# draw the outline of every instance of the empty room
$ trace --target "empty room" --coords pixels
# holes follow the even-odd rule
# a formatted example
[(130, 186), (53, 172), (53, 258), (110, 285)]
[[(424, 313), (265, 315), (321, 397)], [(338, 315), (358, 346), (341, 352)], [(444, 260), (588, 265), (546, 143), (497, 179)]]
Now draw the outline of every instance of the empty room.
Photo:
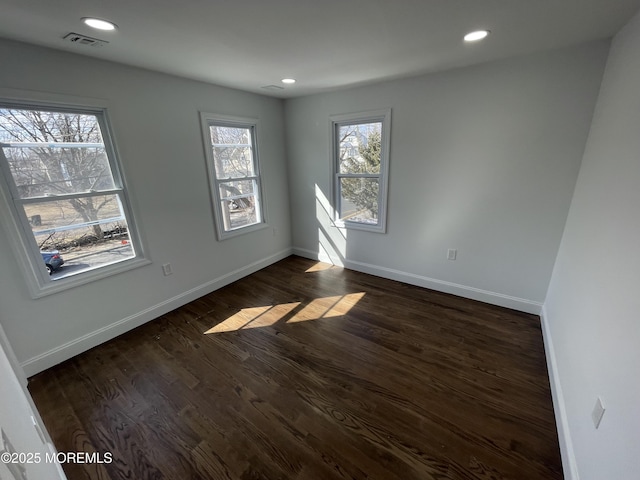
[(0, 20), (0, 326), (0, 479), (476, 479), (633, 480), (640, 471), (640, 321), (640, 253), (640, 187), (640, 0), (494, 1), (289, 0), (85, 2), (4, 0)]

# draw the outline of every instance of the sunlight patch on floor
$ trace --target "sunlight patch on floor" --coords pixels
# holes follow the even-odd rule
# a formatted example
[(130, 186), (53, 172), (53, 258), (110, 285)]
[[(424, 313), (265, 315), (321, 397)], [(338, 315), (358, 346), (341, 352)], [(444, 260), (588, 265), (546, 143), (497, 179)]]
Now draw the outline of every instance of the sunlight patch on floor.
[(300, 302), (292, 302), (294, 303), (280, 304), (273, 306), (266, 306), (245, 308), (217, 325), (206, 331), (205, 334), (217, 333), (234, 331), (247, 328), (258, 328), (273, 325), (294, 309), (300, 305)]
[(287, 320), (287, 323), (294, 323), (312, 320), (316, 320), (322, 318), (328, 318), (346, 315), (365, 294), (364, 292), (358, 293), (314, 299), (301, 310), (294, 315), (291, 319)]
[(332, 268), (333, 268), (334, 265), (327, 263), (323, 262), (319, 262), (317, 263), (306, 270), (305, 273), (310, 273), (328, 270)]
[(211, 334), (271, 326), (289, 316), (285, 323), (296, 323), (325, 318), (339, 317), (345, 315), (364, 297), (365, 292), (356, 293), (315, 299), (304, 305), (300, 302), (245, 308), (241, 310), (215, 326), (204, 332), (204, 334)]

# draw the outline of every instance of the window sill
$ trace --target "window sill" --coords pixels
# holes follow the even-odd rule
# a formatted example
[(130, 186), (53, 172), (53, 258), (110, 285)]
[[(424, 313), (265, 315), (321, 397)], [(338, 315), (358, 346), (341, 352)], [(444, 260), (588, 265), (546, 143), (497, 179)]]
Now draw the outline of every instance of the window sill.
[(43, 285), (39, 285), (34, 283), (29, 285), (31, 293), (31, 297), (35, 299), (58, 293), (83, 285), (115, 275), (141, 267), (152, 263), (148, 258), (135, 258), (134, 259), (126, 260), (89, 271), (51, 281)]
[(382, 225), (376, 224), (377, 225), (354, 222), (337, 220), (333, 223), (335, 227), (340, 229), (365, 231), (369, 232), (374, 233), (386, 234), (386, 225)]
[(237, 237), (241, 235), (258, 231), (269, 228), (269, 225), (265, 223), (259, 223), (244, 227), (224, 232), (218, 232), (218, 240), (222, 241)]

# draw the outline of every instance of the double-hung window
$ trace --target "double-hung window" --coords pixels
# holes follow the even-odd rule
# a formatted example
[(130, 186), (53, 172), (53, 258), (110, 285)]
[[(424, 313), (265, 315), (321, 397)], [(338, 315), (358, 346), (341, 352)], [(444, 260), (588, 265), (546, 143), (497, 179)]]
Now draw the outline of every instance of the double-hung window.
[(243, 233), (262, 228), (265, 223), (256, 137), (257, 120), (252, 119), (221, 116), (201, 112), (201, 118), (210, 185), (214, 207), (218, 237), (221, 240)]
[(141, 262), (140, 246), (132, 221), (125, 190), (106, 122), (106, 112), (102, 109), (86, 109), (0, 103), (0, 187), (5, 201), (3, 206), (10, 225), (10, 236), (16, 245), (18, 257), (27, 272), (27, 282), (35, 297), (50, 293), (131, 267)]
[(336, 225), (345, 227), (382, 233), (386, 232), (386, 212), (389, 163), (390, 109), (356, 114), (331, 116), (332, 127), (334, 186), (334, 198), (336, 214)]

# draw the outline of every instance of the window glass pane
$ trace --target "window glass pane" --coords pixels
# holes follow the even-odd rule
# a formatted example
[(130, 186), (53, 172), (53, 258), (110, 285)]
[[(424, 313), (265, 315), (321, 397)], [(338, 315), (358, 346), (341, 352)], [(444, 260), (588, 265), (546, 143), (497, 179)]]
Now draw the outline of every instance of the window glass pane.
[(243, 180), (239, 181), (227, 181), (219, 183), (220, 195), (220, 199), (232, 199), (236, 197), (248, 195), (253, 195), (256, 189), (256, 185), (254, 180)]
[(237, 127), (217, 125), (211, 125), (210, 128), (212, 144), (246, 144), (251, 145), (251, 138), (250, 129), (245, 127)]
[(14, 147), (4, 147), (5, 152), (20, 198), (40, 197), (50, 195), (58, 195), (102, 190), (114, 188), (114, 182), (108, 165), (108, 161), (103, 147), (62, 148), (58, 147)]
[(380, 172), (380, 161), (382, 122), (374, 122), (372, 123), (366, 123), (350, 125), (340, 125), (338, 128), (338, 151), (339, 173), (356, 174), (372, 174)]
[(214, 125), (210, 127), (211, 140), (213, 148), (213, 155), (215, 167), (216, 177), (220, 179), (225, 178), (234, 178), (251, 176), (255, 175), (251, 134), (251, 130), (247, 128), (216, 126)]
[(24, 209), (32, 229), (37, 244), (41, 251), (58, 251), (64, 260), (64, 266), (52, 274), (52, 280), (134, 257), (135, 253), (130, 242), (128, 226), (121, 205), (116, 195), (105, 196), (85, 197), (67, 200), (46, 201), (24, 205)]
[(340, 219), (347, 221), (352, 221), (371, 224), (377, 224), (378, 220), (378, 212), (379, 178), (340, 178), (340, 179)]
[(25, 198), (114, 189), (114, 183), (97, 119), (94, 115), (38, 111), (10, 109), (0, 109), (0, 141), (5, 145), (3, 149), (20, 198)]
[(258, 213), (256, 207), (256, 196), (250, 196), (234, 200), (226, 201), (221, 201), (222, 210), (224, 217), (224, 222), (225, 230), (230, 230), (258, 223), (259, 222)]

